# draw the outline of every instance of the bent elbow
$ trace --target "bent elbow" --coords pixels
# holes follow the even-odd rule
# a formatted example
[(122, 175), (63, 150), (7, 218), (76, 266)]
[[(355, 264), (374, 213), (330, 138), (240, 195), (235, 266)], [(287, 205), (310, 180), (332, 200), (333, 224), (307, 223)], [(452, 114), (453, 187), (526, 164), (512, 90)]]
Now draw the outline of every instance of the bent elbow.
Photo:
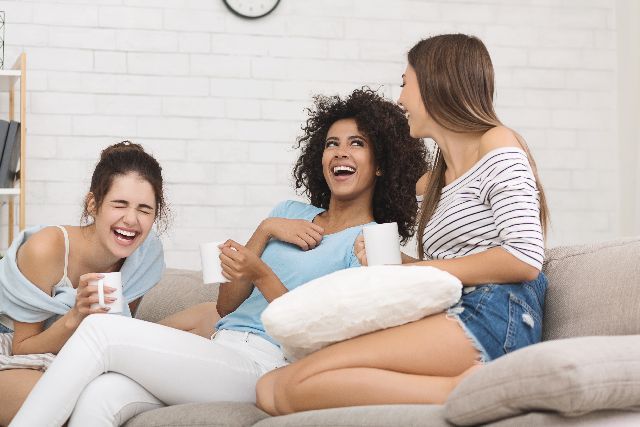
[(527, 266), (527, 267), (523, 272), (524, 280), (522, 281), (532, 281), (537, 279), (540, 274), (541, 270), (535, 267), (531, 266)]

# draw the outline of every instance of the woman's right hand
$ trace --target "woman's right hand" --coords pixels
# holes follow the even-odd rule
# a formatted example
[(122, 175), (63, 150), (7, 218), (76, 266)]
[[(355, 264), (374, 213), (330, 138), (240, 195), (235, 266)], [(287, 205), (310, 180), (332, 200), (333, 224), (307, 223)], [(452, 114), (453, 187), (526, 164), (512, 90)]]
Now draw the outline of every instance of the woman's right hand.
[(306, 220), (272, 217), (264, 220), (259, 226), (271, 237), (281, 241), (293, 244), (299, 247), (304, 251), (312, 249), (319, 245), (323, 237), (324, 229), (312, 222)]
[[(110, 308), (97, 306), (91, 309), (91, 305), (99, 303), (98, 286), (89, 283), (99, 280), (105, 276), (99, 273), (87, 273), (79, 277), (79, 284), (76, 290), (76, 301), (73, 309), (78, 317), (82, 319), (90, 314), (103, 313), (107, 313)], [(108, 304), (115, 301), (116, 298), (109, 295), (115, 291), (115, 289), (104, 285), (104, 302)]]
[(354, 245), (354, 252), (358, 260), (362, 266), (367, 266), (368, 264), (366, 255), (366, 251), (364, 237), (361, 233), (356, 239)]

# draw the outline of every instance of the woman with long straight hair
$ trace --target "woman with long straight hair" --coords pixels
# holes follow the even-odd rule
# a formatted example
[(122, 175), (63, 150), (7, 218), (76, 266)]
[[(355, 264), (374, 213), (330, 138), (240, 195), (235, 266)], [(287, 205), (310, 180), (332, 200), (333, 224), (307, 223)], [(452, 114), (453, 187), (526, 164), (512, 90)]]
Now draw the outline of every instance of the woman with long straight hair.
[[(540, 340), (544, 298), (547, 282), (541, 271), (544, 254), (544, 233), (547, 216), (547, 208), (534, 161), (523, 139), (500, 122), (493, 108), (494, 74), (488, 50), (478, 38), (460, 34), (434, 36), (419, 42), (409, 51), (399, 104), (404, 109), (412, 137), (432, 138), (436, 143), (431, 170), (416, 184), (423, 202), (419, 222), (419, 260), (403, 256), (405, 264), (433, 266), (457, 276), (464, 286), (460, 301), (444, 313), (436, 314), (414, 322), (364, 335), (332, 345), (262, 377), (257, 387), (257, 405), (272, 415), (322, 408), (382, 404), (443, 403), (460, 380), (484, 363)], [(360, 262), (366, 266), (366, 249), (361, 238), (355, 244)]]

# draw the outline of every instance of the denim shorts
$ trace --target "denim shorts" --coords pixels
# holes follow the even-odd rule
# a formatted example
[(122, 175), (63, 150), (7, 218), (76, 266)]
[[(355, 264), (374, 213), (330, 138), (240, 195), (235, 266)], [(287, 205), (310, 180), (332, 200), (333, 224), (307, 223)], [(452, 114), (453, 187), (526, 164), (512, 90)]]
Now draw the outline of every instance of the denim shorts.
[(464, 330), (480, 353), (481, 357), (480, 361), (485, 363), (523, 347), (540, 342), (542, 333), (542, 321), (547, 280), (542, 272), (535, 280), (514, 284), (490, 284), (463, 288), (463, 294), (460, 301), (447, 311), (447, 317), (457, 319)]

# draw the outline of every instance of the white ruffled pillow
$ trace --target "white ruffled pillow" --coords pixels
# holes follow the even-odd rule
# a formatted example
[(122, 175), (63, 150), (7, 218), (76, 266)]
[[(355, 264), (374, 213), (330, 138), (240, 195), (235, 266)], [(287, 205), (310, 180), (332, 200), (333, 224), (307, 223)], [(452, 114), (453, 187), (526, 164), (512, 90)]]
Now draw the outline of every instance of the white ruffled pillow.
[(461, 296), (462, 284), (455, 276), (433, 267), (421, 266), (387, 266), (353, 268), (338, 271), (311, 281), (273, 300), (263, 313), (261, 318), (267, 333), (280, 343), (287, 359), (293, 361), (331, 344), (374, 331), (408, 323), (445, 310), (457, 302)]

